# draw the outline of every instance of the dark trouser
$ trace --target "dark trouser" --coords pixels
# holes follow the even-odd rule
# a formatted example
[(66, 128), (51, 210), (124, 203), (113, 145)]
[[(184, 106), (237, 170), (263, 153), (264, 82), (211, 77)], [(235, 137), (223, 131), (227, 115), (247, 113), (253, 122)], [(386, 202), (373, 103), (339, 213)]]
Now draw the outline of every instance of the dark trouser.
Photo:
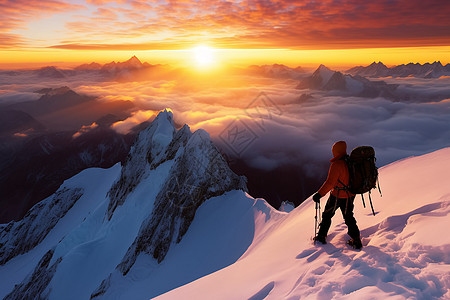
[(355, 219), (353, 215), (354, 203), (354, 196), (347, 198), (337, 198), (331, 194), (326, 204), (325, 209), (322, 215), (322, 220), (318, 234), (318, 236), (326, 237), (329, 229), (331, 225), (331, 220), (334, 215), (336, 210), (340, 208), (344, 219), (346, 224), (348, 228), (348, 234), (351, 238), (356, 239), (360, 239), (360, 232)]

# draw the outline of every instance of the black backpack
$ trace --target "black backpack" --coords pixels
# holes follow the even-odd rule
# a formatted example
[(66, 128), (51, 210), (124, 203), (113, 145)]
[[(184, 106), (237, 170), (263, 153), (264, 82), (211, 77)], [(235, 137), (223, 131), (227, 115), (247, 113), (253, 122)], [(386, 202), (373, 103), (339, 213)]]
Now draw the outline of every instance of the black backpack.
[(353, 194), (361, 194), (363, 205), (365, 205), (363, 194), (368, 192), (373, 215), (375, 215), (371, 199), (371, 190), (376, 188), (378, 183), (378, 189), (381, 196), (381, 192), (378, 181), (378, 169), (375, 163), (376, 161), (374, 148), (370, 146), (359, 146), (351, 151), (350, 156), (345, 156), (344, 159), (347, 164), (349, 172), (349, 185), (345, 188)]

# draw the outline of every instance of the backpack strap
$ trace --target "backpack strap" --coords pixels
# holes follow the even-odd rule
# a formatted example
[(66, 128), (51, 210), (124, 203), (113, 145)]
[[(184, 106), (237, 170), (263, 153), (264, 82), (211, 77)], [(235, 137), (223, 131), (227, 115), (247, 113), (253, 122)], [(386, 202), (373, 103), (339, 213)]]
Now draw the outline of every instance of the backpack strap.
[(343, 185), (343, 187), (339, 187), (337, 186), (334, 188), (338, 190), (338, 195), (341, 190), (343, 190), (345, 191), (347, 195), (346, 200), (347, 198), (346, 203), (346, 205), (344, 213), (346, 216), (347, 212), (348, 202), (350, 198), (349, 191), (349, 187), (343, 183), (343, 182), (338, 179), (338, 182)]

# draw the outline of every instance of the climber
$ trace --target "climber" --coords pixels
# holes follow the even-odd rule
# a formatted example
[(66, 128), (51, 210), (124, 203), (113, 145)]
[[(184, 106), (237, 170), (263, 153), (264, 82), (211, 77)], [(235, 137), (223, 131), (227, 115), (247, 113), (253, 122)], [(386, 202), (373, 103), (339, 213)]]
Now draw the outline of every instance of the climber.
[(319, 230), (314, 240), (326, 245), (326, 237), (331, 224), (331, 220), (334, 215), (336, 210), (340, 208), (344, 219), (348, 229), (348, 234), (351, 238), (347, 243), (356, 249), (362, 249), (362, 243), (360, 237), (360, 232), (353, 214), (355, 195), (351, 193), (345, 188), (349, 183), (349, 173), (346, 161), (347, 153), (347, 146), (345, 141), (337, 141), (332, 147), (333, 158), (330, 160), (331, 164), (329, 170), (328, 176), (325, 182), (313, 197), (313, 199), (316, 203), (320, 203), (320, 198), (326, 195), (331, 189), (331, 192), (322, 215), (322, 221), (319, 226)]

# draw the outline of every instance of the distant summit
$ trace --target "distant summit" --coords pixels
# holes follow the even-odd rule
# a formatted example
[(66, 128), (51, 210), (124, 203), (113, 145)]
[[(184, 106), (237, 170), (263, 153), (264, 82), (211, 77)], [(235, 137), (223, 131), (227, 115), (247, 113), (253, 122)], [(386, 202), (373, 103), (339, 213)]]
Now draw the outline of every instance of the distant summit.
[(443, 66), (440, 61), (434, 61), (436, 62), (423, 64), (417, 63), (412, 63), (404, 64), (389, 68), (384, 65), (383, 63), (379, 62), (378, 63), (374, 62), (368, 66), (360, 66), (352, 68), (346, 71), (346, 73), (368, 77), (407, 77), (430, 78), (438, 78), (442, 76), (450, 76), (450, 64)]
[(101, 71), (108, 72), (115, 72), (128, 71), (140, 69), (144, 68), (144, 65), (135, 55), (128, 60), (124, 62), (113, 62), (115, 61), (106, 64), (101, 67)]
[(366, 67), (360, 66), (352, 68), (345, 72), (354, 75), (359, 75), (365, 77), (384, 77), (389, 76), (389, 68), (381, 62), (375, 63), (377, 62), (373, 62), (373, 63)]
[(22, 111), (28, 113), (34, 117), (38, 117), (47, 114), (69, 108), (79, 105), (88, 101), (92, 101), (94, 97), (83, 95), (77, 93), (66, 86), (64, 86), (57, 88), (43, 88), (34, 92), (43, 95), (37, 100), (28, 101), (16, 103), (8, 106), (9, 109), (17, 110)]
[(298, 84), (297, 88), (301, 89), (303, 88), (318, 89), (325, 89), (325, 87), (336, 72), (331, 70), (324, 65), (322, 63), (311, 76), (300, 81), (299, 86)]
[(48, 67), (43, 67), (34, 71), (35, 74), (40, 77), (45, 77), (49, 78), (58, 79), (65, 78), (66, 76), (63, 71), (53, 66), (46, 66)]
[[(391, 99), (396, 99), (398, 96), (394, 93), (398, 85), (388, 84), (383, 81), (371, 81), (361, 76), (355, 76), (344, 74), (338, 71), (334, 71), (321, 64), (311, 76), (301, 79), (300, 80), (297, 89), (307, 89), (334, 92), (348, 96), (354, 96), (372, 98), (380, 96)], [(382, 69), (383, 64), (375, 64), (374, 68)]]
[(120, 81), (127, 80), (134, 80), (145, 79), (147, 74), (155, 71), (160, 70), (161, 64), (153, 65), (146, 62), (142, 62), (138, 57), (132, 56), (131, 58), (125, 61), (121, 62), (112, 61), (103, 65), (95, 62), (92, 62), (88, 64), (83, 64), (78, 66), (73, 69), (75, 75), (87, 73), (90, 74), (96, 74), (107, 79), (120, 80)]
[(282, 64), (273, 64), (271, 65), (250, 65), (247, 69), (252, 75), (256, 75), (273, 78), (287, 78), (298, 79), (304, 76), (305, 71), (300, 67), (292, 68)]

